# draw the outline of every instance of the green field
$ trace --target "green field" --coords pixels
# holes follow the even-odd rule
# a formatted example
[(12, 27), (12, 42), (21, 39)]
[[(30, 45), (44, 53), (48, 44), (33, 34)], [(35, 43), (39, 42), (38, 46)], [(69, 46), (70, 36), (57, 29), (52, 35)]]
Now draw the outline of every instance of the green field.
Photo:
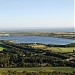
[(0, 46), (0, 50), (1, 52), (4, 48)]
[(58, 72), (72, 73), (74, 70), (75, 72), (75, 68), (69, 67), (52, 67), (52, 69)]
[(48, 48), (46, 49), (51, 50), (55, 52), (73, 52), (74, 49), (75, 51), (75, 47), (66, 47), (68, 48), (60, 47), (50, 47), (52, 48)]
[(41, 72), (39, 71), (46, 72), (51, 72), (55, 71), (59, 72), (72, 73), (74, 70), (75, 72), (75, 68), (67, 67), (35, 67), (33, 68), (0, 68), (0, 74), (4, 72), (7, 72), (8, 70), (13, 71), (20, 72), (24, 71), (29, 72)]
[(7, 72), (8, 70), (13, 71), (20, 72), (24, 71), (29, 72), (41, 72), (39, 71), (48, 72), (53, 72), (54, 70), (49, 67), (37, 67), (33, 68), (34, 67), (30, 68), (0, 68), (0, 74), (3, 72)]
[(44, 45), (33, 44), (28, 46), (31, 46), (32, 48), (45, 50), (50, 50), (56, 52), (73, 52), (74, 49), (75, 51), (75, 47), (65, 47), (67, 48), (63, 47), (49, 47)]

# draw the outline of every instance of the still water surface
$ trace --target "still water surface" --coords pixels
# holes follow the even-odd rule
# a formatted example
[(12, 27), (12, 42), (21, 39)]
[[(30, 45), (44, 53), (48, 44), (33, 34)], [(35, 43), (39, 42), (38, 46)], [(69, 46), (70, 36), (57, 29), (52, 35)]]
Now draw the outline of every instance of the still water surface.
[(59, 44), (63, 45), (61, 44), (66, 44), (75, 42), (75, 40), (68, 39), (56, 38), (49, 37), (35, 36), (10, 36), (6, 37), (0, 37), (0, 40), (14, 40), (16, 44), (17, 43), (37, 43), (50, 44), (56, 44), (61, 45)]

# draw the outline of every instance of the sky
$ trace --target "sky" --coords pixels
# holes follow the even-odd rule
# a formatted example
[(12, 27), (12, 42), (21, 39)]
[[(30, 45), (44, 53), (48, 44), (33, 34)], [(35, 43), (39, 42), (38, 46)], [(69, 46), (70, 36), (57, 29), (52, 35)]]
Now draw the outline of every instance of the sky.
[(74, 0), (0, 0), (0, 28), (11, 28), (9, 29), (14, 28), (47, 28), (45, 27), (50, 28), (73, 28), (74, 26)]

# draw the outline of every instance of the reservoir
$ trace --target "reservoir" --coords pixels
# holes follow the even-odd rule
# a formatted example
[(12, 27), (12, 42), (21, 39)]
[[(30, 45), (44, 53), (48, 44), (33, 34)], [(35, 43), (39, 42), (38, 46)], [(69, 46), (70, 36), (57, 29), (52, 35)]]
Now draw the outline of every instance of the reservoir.
[(49, 37), (37, 36), (9, 36), (5, 37), (0, 37), (0, 40), (14, 40), (16, 44), (17, 43), (36, 43), (49, 44), (62, 45), (71, 43), (75, 42), (75, 40), (68, 39), (58, 38)]

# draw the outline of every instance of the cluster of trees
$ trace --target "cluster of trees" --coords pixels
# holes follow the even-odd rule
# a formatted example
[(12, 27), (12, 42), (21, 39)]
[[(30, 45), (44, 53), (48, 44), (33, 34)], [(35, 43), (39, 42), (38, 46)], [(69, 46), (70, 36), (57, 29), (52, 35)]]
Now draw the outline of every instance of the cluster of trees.
[(19, 52), (22, 54), (16, 53), (18, 54), (8, 53), (9, 54), (6, 53), (2, 54), (0, 58), (0, 67), (32, 67), (45, 66), (69, 66), (74, 67), (75, 63), (67, 61), (63, 61), (58, 58), (51, 56), (39, 56), (41, 55), (34, 56), (34, 55), (30, 53), (25, 53), (23, 56), (23, 53)]
[(57, 72), (56, 71), (52, 72), (41, 72), (43, 71), (37, 72), (27, 72), (25, 71), (21, 72), (11, 71), (7, 71), (9, 72), (4, 72), (0, 75), (75, 75), (75, 72), (71, 73), (67, 73)]

